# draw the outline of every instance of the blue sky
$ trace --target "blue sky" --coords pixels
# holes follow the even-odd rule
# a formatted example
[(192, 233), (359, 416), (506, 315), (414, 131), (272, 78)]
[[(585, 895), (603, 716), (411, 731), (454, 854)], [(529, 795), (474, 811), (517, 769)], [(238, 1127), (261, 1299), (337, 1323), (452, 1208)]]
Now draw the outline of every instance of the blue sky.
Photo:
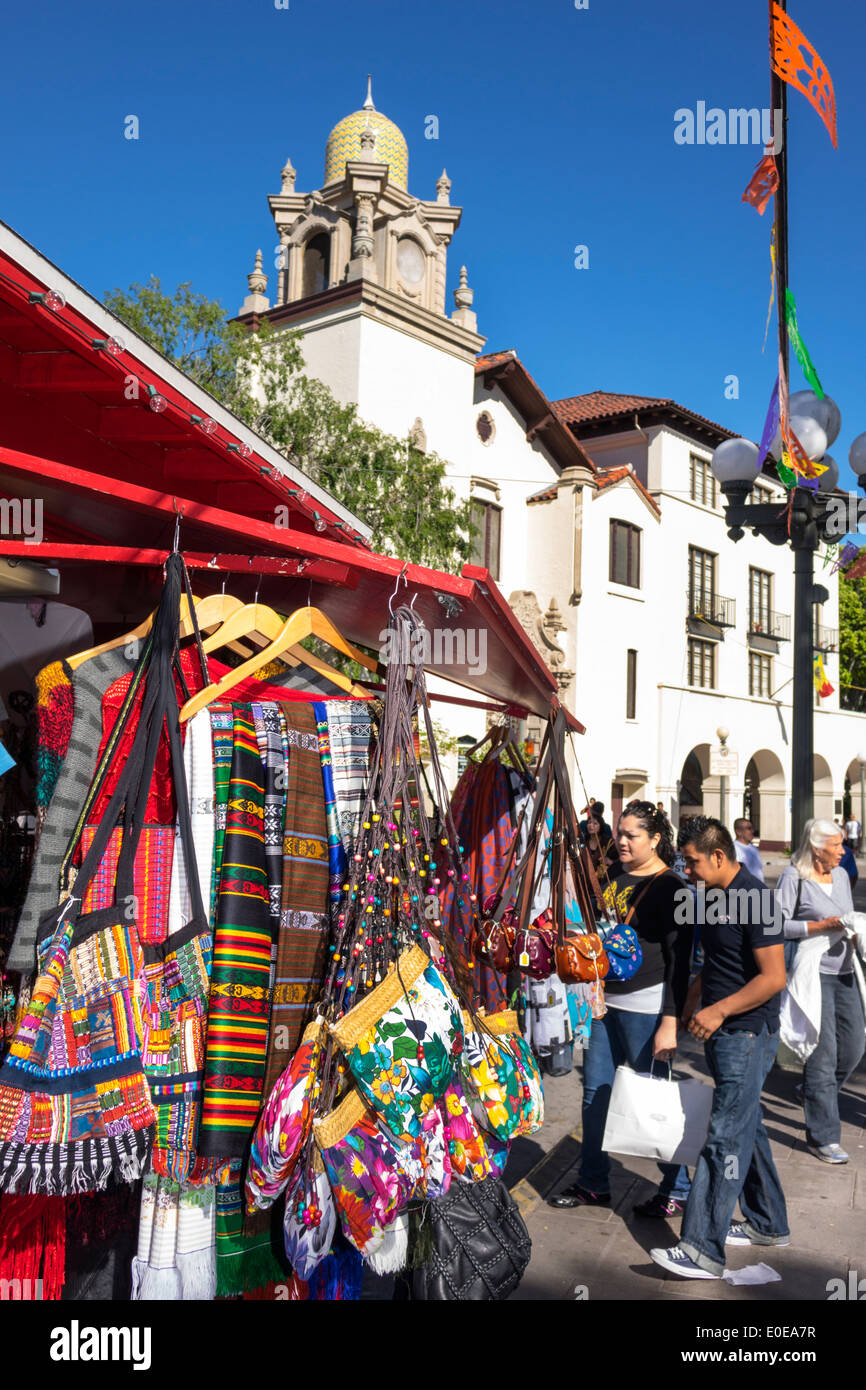
[[(579, 11), (572, 0), (411, 3), (401, 0), (292, 0), (281, 10), (270, 0), (148, 1), (147, 6), (50, 1), (17, 10), (5, 20), (6, 75), (0, 94), (0, 217), (96, 295), (156, 273), (168, 289), (185, 280), (235, 313), (259, 245), (271, 274), (275, 239), (265, 196), (279, 190), (281, 166), (290, 154), (302, 192), (321, 185), (326, 135), (339, 118), (362, 104), (370, 70), (376, 107), (398, 123), (409, 141), (409, 191), (431, 199), (443, 164), (464, 219), (449, 253), (449, 292), (465, 261), (488, 350), (514, 348), (551, 398), (597, 389), (667, 396), (757, 439), (775, 374), (772, 339), (760, 354), (768, 300), (770, 220), (739, 201), (762, 150), (755, 145), (679, 146), (673, 136), (677, 108), (769, 106), (767, 10), (763, 0), (697, 6), (693, 0), (593, 0)], [(843, 429), (833, 450), (848, 485), (847, 446), (866, 426), (861, 369), (864, 298), (863, 236), (866, 102), (861, 68), (866, 19), (858, 6), (791, 0), (790, 11), (832, 71), (838, 109), (839, 151), (803, 96), (789, 92), (790, 272), (802, 332), (826, 389), (842, 407)], [(123, 139), (124, 117), (140, 119), (140, 140)], [(574, 269), (574, 246), (589, 247), (589, 269)], [(725, 378), (739, 378), (739, 399), (725, 399)], [(439, 139), (425, 139), (427, 116), (438, 116)], [(805, 386), (794, 363), (792, 388)]]

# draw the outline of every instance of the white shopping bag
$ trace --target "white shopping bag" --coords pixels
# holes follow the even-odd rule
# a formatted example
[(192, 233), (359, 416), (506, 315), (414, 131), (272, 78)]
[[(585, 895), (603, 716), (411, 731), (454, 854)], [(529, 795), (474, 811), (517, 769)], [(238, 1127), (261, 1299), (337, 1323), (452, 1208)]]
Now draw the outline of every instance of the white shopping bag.
[(676, 1080), (638, 1073), (624, 1065), (617, 1068), (609, 1105), (602, 1147), (604, 1151), (643, 1157), (690, 1166), (695, 1164), (706, 1140), (713, 1097), (713, 1087), (692, 1079)]

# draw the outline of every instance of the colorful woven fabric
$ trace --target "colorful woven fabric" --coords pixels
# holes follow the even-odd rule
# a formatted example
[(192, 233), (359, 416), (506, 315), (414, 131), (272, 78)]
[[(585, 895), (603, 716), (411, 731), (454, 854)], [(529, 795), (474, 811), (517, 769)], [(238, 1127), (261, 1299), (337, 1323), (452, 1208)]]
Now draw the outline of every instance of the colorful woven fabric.
[(331, 767), (338, 827), (342, 843), (347, 855), (351, 855), (360, 826), (370, 769), (370, 748), (372, 735), (371, 712), (366, 702), (359, 700), (346, 701), (330, 700), (325, 705), (331, 761)]
[(70, 670), (63, 662), (54, 662), (43, 668), (36, 676), (38, 735), (37, 758), (37, 779), (34, 793), (36, 806), (36, 836), (37, 844), (49, 804), (67, 751), (73, 725), (74, 699)]
[(264, 841), (268, 880), (269, 910), (272, 932), (272, 986), (276, 962), (276, 948), (278, 939), (282, 899), (284, 818), (285, 814), (285, 794), (288, 778), (288, 758), (282, 732), (283, 719), (277, 705), (254, 702), (252, 708), (257, 740), (265, 776), (264, 825)]
[(209, 707), (212, 733), (214, 791), (214, 837), (210, 918), (212, 924), (216, 923), (218, 894), (225, 834), (233, 747), (233, 715), (231, 705), (214, 704)]
[[(478, 903), (483, 903), (494, 894), (514, 831), (508, 773), (497, 758), (482, 765), (471, 778), (465, 775), (466, 791), (452, 800), (452, 815), (456, 805), (455, 825), (460, 843), (465, 847), (464, 864), (469, 877), (468, 887), (476, 893)], [(474, 910), (467, 891), (458, 891), (452, 879), (443, 892), (441, 918), (464, 958), (471, 963), (470, 944), (472, 939)], [(486, 965), (474, 964), (473, 975), (481, 1003), (490, 1014), (507, 1006), (506, 978)]]
[(219, 1184), (216, 1189), (216, 1298), (240, 1295), (260, 1288), (273, 1281), (285, 1281), (287, 1273), (272, 1250), (269, 1224), (259, 1232), (252, 1236), (244, 1231), (244, 1203), (242, 1174), (243, 1164), (239, 1161), (232, 1164), (226, 1181)]
[(264, 840), (264, 775), (250, 705), (238, 705), (234, 711), (233, 728), (234, 744), (219, 892), (209, 1007), (203, 1108), (200, 1128), (199, 1153), (211, 1157), (239, 1157), (244, 1153), (261, 1105), (267, 1055), (272, 937)]
[(346, 851), (341, 841), (337, 813), (329, 735), (327, 708), (324, 703), (314, 702), (313, 709), (316, 720), (319, 749), (322, 770), (328, 840), (329, 893), (333, 918), (340, 900), (342, 888), (348, 866)]
[(328, 851), (323, 779), (315, 717), (311, 704), (283, 705), (289, 740), (289, 768), (285, 818), (282, 907), (264, 1096), (268, 1096), (289, 1059), (296, 1050), (322, 982), (328, 941)]
[[(168, 934), (169, 903), (174, 835), (174, 827), (144, 826), (136, 854), (133, 871), (133, 893), (136, 900), (135, 908), (129, 912), (130, 918), (135, 915), (140, 943), (149, 944), (163, 942)], [(123, 830), (117, 828), (112, 834), (107, 850), (85, 893), (83, 912), (87, 913), (107, 907), (114, 901), (115, 882)], [(85, 854), (88, 850), (96, 832), (96, 826), (86, 826), (82, 838), (82, 847)]]

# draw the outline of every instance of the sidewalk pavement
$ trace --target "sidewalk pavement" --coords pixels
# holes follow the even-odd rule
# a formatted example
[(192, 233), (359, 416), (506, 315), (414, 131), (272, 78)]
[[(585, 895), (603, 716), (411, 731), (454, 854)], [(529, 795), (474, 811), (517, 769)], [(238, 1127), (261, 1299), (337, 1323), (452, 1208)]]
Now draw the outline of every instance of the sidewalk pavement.
[[(728, 1247), (727, 1266), (736, 1269), (763, 1261), (779, 1273), (782, 1281), (760, 1286), (731, 1286), (725, 1281), (684, 1280), (667, 1273), (649, 1259), (649, 1249), (677, 1243), (680, 1219), (662, 1221), (632, 1216), (632, 1208), (656, 1190), (657, 1166), (649, 1160), (612, 1156), (612, 1207), (558, 1210), (547, 1205), (546, 1198), (575, 1180), (580, 1148), (581, 1087), (578, 1070), (563, 1078), (544, 1078), (546, 1121), (538, 1135), (514, 1143), (505, 1176), (527, 1224), (533, 1243), (531, 1262), (513, 1299), (567, 1301), (576, 1299), (754, 1301), (827, 1300), (829, 1279), (847, 1279), (849, 1269), (866, 1277), (866, 1062), (861, 1065), (842, 1092), (842, 1143), (852, 1158), (848, 1165), (830, 1166), (814, 1158), (805, 1147), (802, 1108), (793, 1093), (799, 1075), (774, 1067), (763, 1093), (764, 1120), (786, 1196), (792, 1241), (788, 1248)], [(709, 1081), (702, 1045), (689, 1035), (681, 1035), (676, 1072)]]

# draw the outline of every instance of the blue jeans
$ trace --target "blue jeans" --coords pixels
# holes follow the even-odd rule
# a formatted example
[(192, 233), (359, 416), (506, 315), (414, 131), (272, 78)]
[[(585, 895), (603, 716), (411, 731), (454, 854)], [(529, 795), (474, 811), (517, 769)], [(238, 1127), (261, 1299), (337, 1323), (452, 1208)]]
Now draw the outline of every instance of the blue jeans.
[(719, 1277), (725, 1269), (725, 1243), (738, 1198), (747, 1229), (771, 1239), (789, 1234), (785, 1200), (761, 1114), (761, 1089), (777, 1055), (779, 1033), (770, 1034), (765, 1024), (759, 1033), (733, 1029), (728, 1032), (724, 1025), (705, 1041), (705, 1054), (715, 1085), (708, 1137), (697, 1163), (682, 1226), (680, 1245), (700, 1267)]
[[(610, 1007), (603, 1018), (593, 1020), (589, 1044), (584, 1053), (582, 1118), (583, 1134), (578, 1183), (592, 1192), (604, 1193), (610, 1190), (610, 1158), (601, 1148), (616, 1067), (627, 1063), (637, 1072), (649, 1073), (652, 1065), (652, 1041), (661, 1021), (661, 1016), (629, 1012)], [(685, 1201), (689, 1194), (690, 1186), (687, 1168), (681, 1165), (659, 1163), (662, 1179), (659, 1190), (663, 1196)]]
[(862, 1001), (854, 972), (839, 975), (821, 974), (821, 1026), (817, 1046), (806, 1061), (804, 1071), (804, 1096), (807, 1139), (818, 1147), (841, 1142), (841, 1129), (838, 1102), (840, 1090), (863, 1055), (866, 1042)]

